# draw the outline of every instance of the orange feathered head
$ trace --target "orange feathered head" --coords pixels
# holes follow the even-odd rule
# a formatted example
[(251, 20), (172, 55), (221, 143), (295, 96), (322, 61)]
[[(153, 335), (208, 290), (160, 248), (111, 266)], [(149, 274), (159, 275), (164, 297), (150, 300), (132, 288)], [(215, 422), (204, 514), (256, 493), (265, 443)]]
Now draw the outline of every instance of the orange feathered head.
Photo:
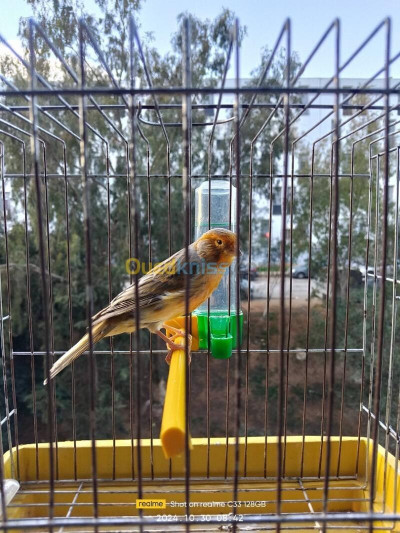
[(207, 262), (225, 263), (229, 266), (235, 257), (236, 251), (236, 235), (232, 231), (221, 228), (214, 228), (205, 233), (194, 243), (197, 253)]

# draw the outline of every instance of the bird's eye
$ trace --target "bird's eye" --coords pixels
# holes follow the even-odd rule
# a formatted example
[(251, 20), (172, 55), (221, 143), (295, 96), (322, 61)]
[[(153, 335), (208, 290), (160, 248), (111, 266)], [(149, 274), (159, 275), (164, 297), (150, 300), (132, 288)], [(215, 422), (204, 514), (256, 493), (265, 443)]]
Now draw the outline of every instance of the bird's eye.
[(218, 239), (217, 242), (218, 245), (222, 245), (222, 240), (220, 239)]

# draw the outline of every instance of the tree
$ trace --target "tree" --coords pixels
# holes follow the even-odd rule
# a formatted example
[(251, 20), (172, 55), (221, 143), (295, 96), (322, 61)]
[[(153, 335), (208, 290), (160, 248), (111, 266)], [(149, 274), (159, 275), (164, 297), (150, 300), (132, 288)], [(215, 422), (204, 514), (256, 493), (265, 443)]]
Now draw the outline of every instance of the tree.
[[(50, 247), (46, 251), (51, 293), (52, 349), (62, 351), (83, 334), (86, 327), (86, 266), (79, 153), (79, 121), (76, 113), (69, 110), (39, 112), (40, 138), (40, 164), (45, 235)], [(110, 108), (101, 113), (93, 107), (93, 100), (88, 100), (88, 159), (91, 217), (92, 275), (94, 282), (94, 309), (100, 309), (131, 280), (124, 267), (127, 258), (133, 256), (133, 237), (128, 215), (127, 144), (130, 134), (127, 107)], [(167, 141), (162, 128), (139, 122), (141, 131), (136, 140), (139, 255), (142, 260), (159, 261), (184, 245), (184, 235), (182, 193), (182, 133), (180, 127), (166, 127), (170, 150), (167, 158)], [(29, 175), (32, 162), (29, 146), (29, 136), (18, 133), (26, 143), (26, 160), (22, 160), (22, 145), (9, 137), (4, 138), (6, 172), (23, 176), (6, 181), (11, 193), (13, 210), (7, 214), (10, 262), (13, 345), (15, 351), (29, 351), (30, 341), (26, 294), (27, 282), (31, 287), (32, 315), (34, 320), (33, 351), (44, 351), (44, 322), (39, 273), (38, 234), (34, 180)], [(90, 12), (77, 0), (28, 0), (35, 17), (70, 69), (78, 74), (78, 18), (83, 17), (117, 83), (123, 86), (129, 84), (129, 16), (133, 12), (139, 21), (141, 0), (96, 0), (97, 12)], [(129, 356), (97, 357), (98, 436), (107, 437), (114, 433), (111, 423), (112, 407), (121, 415), (115, 420), (117, 435), (127, 436), (132, 418), (130, 391), (131, 366)], [(201, 20), (191, 15), (193, 85), (217, 87), (223, 73), (234, 17), (233, 12), (224, 8), (215, 20)], [(181, 32), (172, 35), (173, 52), (162, 55), (153, 47), (149, 34), (143, 40), (144, 53), (154, 86), (179, 87), (182, 77)], [(245, 250), (248, 238), (250, 186), (249, 173), (250, 141), (260, 129), (270, 111), (256, 107), (244, 124), (242, 131), (242, 236)], [(54, 87), (70, 87), (76, 84), (37, 31), (35, 36), (36, 70)], [(30, 358), (18, 358), (18, 401), (26, 433), (21, 439), (32, 440), (32, 417), (22, 414), (33, 410)], [(254, 149), (254, 174), (268, 172), (271, 140), (283, 127), (283, 110), (278, 108), (269, 128), (262, 133)], [(78, 438), (87, 437), (88, 421), (85, 405), (87, 400), (86, 360), (76, 361), (76, 393), (75, 411)], [(58, 438), (70, 437), (72, 398), (67, 370), (63, 379), (57, 381)], [(207, 175), (207, 150), (210, 128), (193, 128), (192, 151), (192, 174)], [(86, 44), (86, 82), (89, 87), (111, 86), (112, 82), (93, 48)], [(47, 394), (42, 385), (44, 374), (43, 358), (35, 357), (35, 397), (39, 422), (39, 440), (48, 438), (40, 423), (45, 423)], [(223, 174), (229, 174), (232, 131), (231, 125), (222, 135), (220, 146), (214, 153), (211, 174), (221, 168)], [(10, 54), (1, 64), (1, 73), (17, 87), (28, 87), (29, 79), (26, 69)], [(284, 55), (280, 55), (273, 63), (265, 83), (279, 83), (283, 78), (285, 66)], [(13, 126), (30, 133), (27, 112), (10, 113)], [(180, 107), (161, 111), (165, 123), (180, 123)], [(253, 181), (253, 194), (266, 195), (269, 189), (269, 179), (261, 178)], [(161, 380), (167, 371), (156, 356), (153, 361), (154, 381)], [(94, 98), (101, 104), (125, 104), (124, 98), (110, 95)], [(149, 366), (146, 358), (142, 391), (143, 401), (149, 397)], [(28, 57), (28, 25), (21, 20), (20, 35), (25, 49), (24, 58)], [(127, 336), (113, 340), (114, 350), (129, 350), (131, 340)], [(136, 55), (137, 74), (143, 87), (148, 84), (141, 59)], [(182, 104), (179, 95), (158, 96), (159, 104)], [(38, 105), (61, 105), (58, 97), (38, 97)], [(253, 73), (254, 80), (258, 78), (270, 56), (270, 51), (265, 49), (259, 69)], [(144, 121), (158, 122), (154, 110), (142, 110), (141, 117)], [(274, 158), (279, 162), (283, 147), (281, 138), (275, 143)], [(278, 98), (267, 94), (258, 98), (258, 102), (277, 104)], [(207, 119), (204, 111), (195, 109), (194, 121), (203, 122)], [(7, 97), (6, 105), (21, 105), (21, 98)], [(294, 76), (300, 64), (294, 54), (291, 66)], [(67, 97), (70, 106), (79, 104), (79, 97)], [(30, 271), (24, 268), (28, 242)], [(103, 341), (96, 349), (110, 349), (109, 341)], [(152, 97), (141, 98), (141, 105), (152, 104)], [(0, 249), (1, 264), (5, 264), (5, 246)], [(110, 387), (110, 371), (115, 375), (115, 388)], [(147, 333), (142, 333), (142, 347), (147, 346)], [(4, 125), (4, 130), (15, 135), (15, 128)], [(27, 226), (22, 216), (26, 200)], [(240, 39), (245, 38), (246, 28), (240, 28)], [(110, 230), (111, 250), (107, 237)], [(68, 179), (63, 178), (65, 168)], [(179, 25), (184, 15), (178, 17)]]
[[(383, 121), (376, 114), (367, 111), (359, 115), (340, 130), (339, 155), (338, 242), (338, 265), (344, 278), (340, 280), (343, 288), (349, 256), (349, 247), (351, 247), (351, 263), (361, 265), (365, 262), (367, 249), (366, 230), (368, 223), (369, 200), (371, 202), (371, 221), (374, 222), (376, 194), (375, 180), (372, 186), (372, 198), (369, 197), (370, 184), (368, 178), (370, 172), (369, 143), (380, 136), (373, 134), (382, 128)], [(333, 179), (329, 177), (333, 171), (333, 138), (329, 136), (322, 141), (315, 144), (315, 155), (313, 163), (311, 146), (303, 145), (299, 151), (298, 174), (310, 175), (313, 167), (314, 177), (298, 179), (295, 185), (296, 194), (293, 210), (293, 254), (295, 258), (302, 254), (308, 255), (310, 231), (310, 201), (312, 201), (312, 255), (311, 260), (314, 271), (320, 278), (325, 278), (329, 245), (331, 234), (330, 228)], [(365, 98), (359, 98), (356, 103), (366, 104)], [(380, 178), (380, 189), (383, 182)], [(370, 265), (373, 258), (369, 257)], [(350, 244), (350, 234), (353, 239)]]
[[(384, 123), (383, 113), (367, 109), (340, 129), (339, 162), (338, 231), (337, 249), (338, 285), (336, 315), (336, 347), (363, 348), (363, 357), (348, 357), (347, 362), (347, 382), (344, 390), (353, 403), (359, 398), (361, 363), (365, 362), (364, 405), (368, 405), (369, 384), (376, 378), (371, 373), (376, 365), (376, 328), (379, 304), (382, 296), (381, 281), (369, 277), (366, 286), (359, 281), (366, 261), (373, 272), (379, 275), (383, 248), (383, 195), (385, 171), (383, 157), (380, 158), (380, 168), (378, 174), (377, 153), (383, 153)], [(311, 260), (311, 272), (326, 284), (327, 268), (332, 268), (332, 254), (328, 265), (331, 219), (332, 180), (328, 177), (332, 174), (332, 138), (328, 137), (324, 142), (317, 143), (315, 147), (315, 160), (311, 161), (311, 147), (303, 145), (299, 155), (298, 173), (309, 175), (314, 170), (313, 189), (310, 178), (297, 179), (294, 208), (293, 253), (295, 260), (301, 254), (309, 255), (310, 223), (310, 200), (312, 199)], [(396, 357), (392, 362), (392, 378), (389, 369), (391, 337), (393, 332), (391, 323), (393, 285), (390, 280), (386, 282), (385, 316), (383, 334), (382, 386), (374, 384), (374, 391), (381, 395), (381, 419), (385, 418), (388, 378), (396, 383), (400, 370)], [(393, 257), (395, 240), (396, 164), (396, 152), (391, 152), (389, 159), (389, 187), (394, 186), (393, 194), (389, 191), (387, 247), (387, 276), (390, 277), (397, 266)], [(311, 310), (309, 348), (320, 347), (326, 343), (326, 322), (332, 318), (330, 308), (327, 316), (325, 298), (333, 299), (333, 295), (328, 293), (321, 301), (321, 305), (315, 305)], [(338, 399), (345, 374), (340, 375), (337, 369), (336, 383)], [(355, 104), (367, 105), (369, 101), (366, 97), (353, 98)], [(395, 423), (396, 408), (392, 408), (389, 422)], [(348, 273), (349, 261), (351, 271), (359, 276), (350, 277), (350, 283), (348, 287)], [(398, 341), (398, 332), (394, 331), (394, 346)], [(336, 356), (338, 369), (341, 364), (341, 356)], [(389, 136), (389, 147), (393, 137)]]

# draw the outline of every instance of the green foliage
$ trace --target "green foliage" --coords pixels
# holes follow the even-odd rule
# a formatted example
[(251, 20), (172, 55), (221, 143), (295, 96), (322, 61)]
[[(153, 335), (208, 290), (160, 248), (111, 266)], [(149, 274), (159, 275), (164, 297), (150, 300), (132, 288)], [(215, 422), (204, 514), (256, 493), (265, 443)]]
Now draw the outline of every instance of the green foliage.
[[(52, 350), (63, 352), (86, 331), (86, 263), (78, 115), (70, 110), (39, 113), (40, 138), (45, 142), (39, 144), (42, 204), (40, 208), (44, 218), (47, 276), (49, 290)], [(99, 310), (131, 280), (125, 270), (125, 260), (133, 255), (133, 226), (128, 207), (129, 190), (127, 149), (131, 133), (127, 108), (112, 108), (102, 114), (89, 108), (87, 116), (87, 154), (94, 309)], [(23, 113), (10, 115), (13, 126), (26, 131), (16, 134), (25, 142), (25, 146), (8, 136), (3, 139), (7, 175), (20, 177), (6, 178), (5, 185), (11, 196), (7, 213), (9, 249), (13, 350), (27, 352), (44, 350), (44, 321), (41, 291), (36, 195), (30, 147), (30, 126)], [(167, 127), (168, 143), (161, 128), (140, 123), (141, 132), (136, 139), (136, 179), (139, 257), (157, 262), (183, 246), (184, 237), (182, 187), (182, 133), (180, 127)], [(78, 19), (83, 17), (99, 45), (117, 83), (125, 86), (130, 83), (129, 45), (129, 17), (132, 12), (139, 21), (141, 0), (96, 0), (96, 9), (92, 14), (77, 0), (27, 0), (46, 35), (60, 52), (69, 68), (78, 74)], [(128, 436), (133, 410), (130, 392), (133, 369), (129, 355), (117, 355), (110, 357), (97, 357), (98, 437), (112, 436), (111, 407), (114, 400), (117, 436)], [(232, 11), (225, 9), (213, 20), (202, 20), (190, 15), (192, 42), (193, 85), (216, 87), (221, 81), (235, 16)], [(33, 441), (33, 406), (36, 401), (39, 440), (47, 440), (47, 393), (42, 384), (44, 373), (44, 356), (19, 356), (16, 363), (18, 409), (20, 413), (20, 441)], [(154, 86), (175, 87), (182, 83), (181, 31), (172, 36), (172, 52), (162, 55), (151, 45), (151, 35), (142, 36), (144, 51)], [(70, 87), (76, 84), (37, 31), (34, 40), (37, 70), (53, 87)], [(74, 413), (78, 438), (88, 437), (88, 414), (87, 359), (82, 357), (75, 364), (76, 392)], [(59, 440), (72, 437), (72, 408), (71, 370), (66, 370), (57, 382), (56, 389)], [(274, 127), (263, 132), (254, 148), (254, 171), (268, 169), (271, 140), (283, 125), (283, 111), (279, 110), (274, 119)], [(192, 150), (192, 174), (208, 175), (207, 151), (210, 129), (193, 127)], [(101, 65), (94, 50), (86, 44), (86, 84), (91, 87), (111, 86), (112, 82)], [(250, 142), (265, 121), (265, 110), (256, 109), (244, 126), (242, 148), (243, 172), (248, 174)], [(211, 159), (211, 173), (231, 174), (234, 163), (230, 159), (231, 125), (223, 133), (217, 155)], [(29, 73), (11, 55), (1, 61), (1, 73), (19, 87), (29, 87)], [(247, 228), (249, 213), (249, 179), (242, 179), (242, 226)], [(283, 79), (284, 59), (282, 55), (272, 66), (268, 79), (276, 83)], [(180, 107), (163, 111), (164, 122), (181, 122)], [(21, 19), (20, 34), (28, 59), (29, 27), (27, 21)], [(129, 351), (130, 339), (126, 336), (114, 339), (113, 349)], [(118, 96), (102, 96), (95, 99), (103, 105), (127, 102)], [(136, 73), (144, 87), (147, 83), (140, 58), (135, 56)], [(264, 195), (268, 188), (267, 180), (255, 180), (252, 190)], [(38, 105), (60, 105), (60, 100), (53, 96), (37, 98)], [(181, 105), (180, 96), (159, 96), (158, 102)], [(166, 369), (153, 362), (153, 373), (159, 381), (166, 375)], [(4, 277), (6, 252), (3, 229), (0, 264)], [(253, 73), (254, 81), (258, 77), (271, 53), (265, 49), (260, 69)], [(154, 111), (143, 110), (140, 116), (149, 121), (158, 121)], [(207, 116), (202, 110), (194, 110), (193, 121), (204, 122)], [(274, 157), (278, 158), (282, 151), (282, 138), (274, 144)], [(7, 98), (7, 105), (28, 104), (27, 100)], [(149, 380), (149, 363), (147, 357), (143, 363), (144, 380)], [(67, 97), (70, 105), (79, 106), (79, 97)], [(276, 103), (276, 96), (263, 96), (262, 102)], [(110, 341), (102, 341), (95, 349), (109, 349)], [(142, 348), (148, 346), (148, 333), (142, 332)], [(115, 390), (110, 389), (112, 363), (115, 376)], [(144, 383), (142, 389), (143, 404), (150, 394)], [(30, 283), (31, 310), (25, 295)], [(293, 56), (293, 74), (298, 67), (298, 60)], [(245, 38), (246, 28), (240, 27), (240, 39)], [(153, 103), (150, 97), (141, 99), (141, 104)], [(15, 135), (13, 127), (4, 126), (5, 131)], [(245, 249), (248, 236), (246, 230), (243, 234)], [(33, 323), (32, 333), (29, 327), (29, 312)], [(166, 231), (171, 220), (171, 239)], [(29, 268), (25, 267), (27, 249)], [(178, 17), (178, 24), (182, 23), (183, 14)], [(194, 103), (203, 101), (197, 96)], [(23, 215), (26, 206), (27, 220)]]
[[(337, 247), (339, 275), (339, 282), (343, 298), (346, 282), (348, 261), (353, 269), (365, 263), (369, 251), (368, 261), (369, 265), (374, 264), (375, 234), (378, 238), (378, 257), (381, 257), (381, 245), (382, 225), (380, 221), (382, 210), (384, 172), (382, 166), (377, 189), (377, 179), (376, 172), (372, 168), (372, 182), (368, 179), (370, 172), (370, 142), (380, 137), (371, 133), (379, 129), (383, 123), (376, 113), (369, 111), (358, 116), (341, 130), (339, 146), (338, 213), (338, 235)], [(329, 136), (316, 143), (314, 147), (302, 145), (298, 152), (298, 174), (309, 175), (313, 172), (313, 178), (297, 178), (295, 185), (295, 198), (293, 210), (293, 255), (294, 261), (301, 255), (308, 257), (311, 230), (312, 253), (311, 260), (311, 270), (316, 277), (322, 280), (326, 279), (326, 272), (330, 245), (332, 237), (331, 230), (332, 206), (334, 201), (333, 182), (333, 139)], [(393, 204), (389, 208), (388, 251), (390, 258), (393, 252), (394, 234), (393, 218), (394, 214)], [(375, 227), (377, 190), (379, 191), (378, 228)], [(373, 154), (378, 149), (382, 150), (382, 143), (374, 146)], [(370, 224), (369, 243), (368, 248), (367, 233)], [(363, 98), (359, 103), (366, 103)], [(371, 218), (368, 222), (368, 212)]]

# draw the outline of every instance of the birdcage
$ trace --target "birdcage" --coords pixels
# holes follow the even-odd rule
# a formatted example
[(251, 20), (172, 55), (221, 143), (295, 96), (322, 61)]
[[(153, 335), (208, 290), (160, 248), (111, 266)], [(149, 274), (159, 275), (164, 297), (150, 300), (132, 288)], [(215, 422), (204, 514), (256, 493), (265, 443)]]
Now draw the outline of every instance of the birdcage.
[[(397, 317), (399, 162), (399, 86), (390, 69), (400, 58), (391, 51), (391, 20), (381, 22), (354, 51), (341, 50), (340, 20), (333, 21), (300, 67), (292, 53), (290, 20), (284, 24), (255, 81), (241, 79), (239, 24), (232, 28), (222, 78), (195, 86), (197, 64), (192, 59), (189, 18), (182, 25), (182, 83), (168, 87), (154, 80), (134, 20), (130, 20), (129, 83), (120, 82), (88, 25), (81, 19), (75, 62), (65, 59), (34, 19), (27, 26), (29, 56), (25, 56), (0, 36), (3, 48), (18, 66), (1, 76), (0, 145), (2, 200), (1, 254), (2, 458), (0, 471), (1, 527), (5, 531), (312, 530), (325, 531), (398, 530), (399, 382)], [(141, 267), (125, 272), (125, 263), (133, 258), (140, 264), (163, 259), (194, 239), (194, 190), (205, 182), (211, 194), (213, 182), (222, 183), (237, 200), (228, 219), (245, 253), (230, 270), (237, 317), (244, 312), (243, 341), (238, 340), (230, 358), (215, 359), (210, 349), (193, 346), (191, 365), (186, 348), (183, 354), (184, 446), (182, 455), (166, 459), (159, 436), (168, 369), (164, 362), (165, 348), (145, 331), (97, 344), (46, 387), (42, 383), (52, 365), (90, 325), (94, 312), (141, 275)], [(333, 67), (331, 79), (309, 80), (304, 75), (318, 53)], [(368, 58), (370, 46), (382, 50), (381, 69), (370, 73)], [(358, 61), (362, 66), (363, 80), (345, 79), (347, 67)], [(42, 74), (41, 56), (49, 58), (50, 68)], [(274, 71), (278, 59), (283, 66), (279, 77)]]

